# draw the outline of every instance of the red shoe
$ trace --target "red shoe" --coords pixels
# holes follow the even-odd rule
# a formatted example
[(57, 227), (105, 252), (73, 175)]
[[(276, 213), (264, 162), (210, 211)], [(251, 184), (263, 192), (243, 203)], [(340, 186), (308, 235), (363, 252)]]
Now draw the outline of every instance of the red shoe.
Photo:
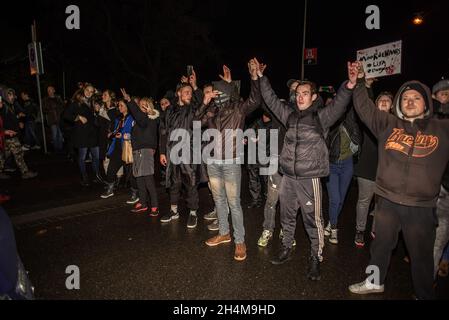
[(11, 199), (10, 196), (2, 194), (0, 194), (0, 204), (8, 201)]
[(151, 217), (158, 217), (160, 213), (158, 208), (152, 208), (150, 214)]
[(141, 203), (137, 203), (131, 211), (133, 213), (143, 213), (148, 211), (148, 207), (145, 206), (145, 208)]

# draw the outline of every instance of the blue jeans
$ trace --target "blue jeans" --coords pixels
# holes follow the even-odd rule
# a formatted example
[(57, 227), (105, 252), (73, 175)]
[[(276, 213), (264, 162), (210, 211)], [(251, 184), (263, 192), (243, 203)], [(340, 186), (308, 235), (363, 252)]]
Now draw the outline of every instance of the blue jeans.
[(327, 183), (327, 187), (329, 200), (329, 218), (332, 228), (336, 229), (338, 222), (338, 218), (341, 212), (344, 202), (353, 174), (353, 161), (352, 157), (345, 160), (339, 161), (335, 163), (330, 163), (330, 175)]
[(85, 162), (86, 156), (89, 149), (92, 156), (92, 163), (94, 172), (97, 176), (99, 173), (99, 147), (93, 147), (89, 148), (79, 148), (79, 153), (78, 162), (81, 174), (84, 178), (87, 174)]
[(63, 143), (64, 141), (62, 133), (60, 129), (59, 125), (55, 124), (56, 125), (51, 125), (52, 140), (54, 148), (54, 151), (59, 152), (63, 150)]
[(230, 210), (234, 232), (234, 240), (236, 244), (241, 244), (245, 242), (245, 233), (243, 217), (243, 213), (240, 201), (241, 181), (241, 165), (237, 164), (208, 164), (207, 168), (210, 186), (215, 204), (218, 217), (219, 227), (219, 234), (223, 236), (230, 233), (230, 228), (228, 218), (229, 213), (228, 206)]

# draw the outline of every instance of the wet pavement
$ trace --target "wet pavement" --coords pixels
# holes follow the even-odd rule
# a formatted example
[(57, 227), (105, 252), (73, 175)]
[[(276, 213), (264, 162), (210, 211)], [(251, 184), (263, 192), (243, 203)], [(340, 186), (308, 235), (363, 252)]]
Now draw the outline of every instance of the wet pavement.
[[(412, 299), (413, 291), (409, 266), (404, 260), (404, 249), (401, 241), (393, 254), (384, 295), (352, 296), (347, 289), (348, 285), (364, 279), (364, 271), (369, 260), (369, 244), (363, 249), (357, 249), (353, 243), (355, 224), (355, 206), (357, 191), (354, 183), (349, 193), (340, 221), (339, 242), (337, 246), (326, 243), (321, 282), (311, 282), (306, 277), (309, 248), (302, 222), (299, 217), (296, 239), (298, 243), (292, 261), (280, 266), (273, 266), (269, 261), (278, 248), (278, 227), (273, 242), (266, 248), (258, 248), (257, 241), (262, 229), (263, 209), (244, 209), (248, 259), (240, 263), (233, 259), (234, 247), (233, 243), (210, 248), (203, 242), (217, 233), (207, 230), (207, 222), (201, 218), (214, 207), (207, 188), (200, 188), (200, 201), (199, 222), (196, 229), (187, 230), (187, 210), (180, 206), (181, 219), (163, 226), (157, 218), (130, 213), (131, 207), (124, 203), (127, 198), (127, 190), (121, 189), (115, 197), (105, 200), (99, 199), (102, 187), (80, 188), (75, 164), (56, 156), (43, 157), (37, 154), (29, 156), (31, 166), (40, 172), (39, 179), (25, 182), (15, 178), (6, 185), (2, 182), (2, 187), (9, 190), (13, 198), (5, 207), (15, 222), (18, 248), (23, 261), (36, 288), (36, 298), (41, 299), (89, 299), (226, 300), (373, 299)], [(67, 290), (65, 284), (68, 276), (65, 272), (69, 265), (78, 265), (80, 272), (80, 290)], [(448, 278), (438, 280), (437, 290), (439, 298), (449, 299)], [(169, 209), (168, 196), (161, 186), (159, 192), (162, 211)], [(242, 189), (242, 205), (247, 204), (249, 195), (245, 178)], [(19, 221), (35, 212), (33, 219)], [(328, 209), (324, 206), (325, 217)]]

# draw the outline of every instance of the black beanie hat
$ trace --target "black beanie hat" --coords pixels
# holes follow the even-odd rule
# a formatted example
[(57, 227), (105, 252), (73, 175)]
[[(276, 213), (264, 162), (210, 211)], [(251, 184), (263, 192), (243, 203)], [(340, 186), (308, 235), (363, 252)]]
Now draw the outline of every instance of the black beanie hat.
[(427, 111), (429, 107), (428, 104), (428, 98), (427, 93), (424, 87), (417, 83), (410, 83), (412, 84), (408, 84), (401, 93), (400, 96), (399, 101), (402, 101), (403, 95), (404, 95), (406, 91), (413, 90), (418, 91), (422, 96), (424, 100), (426, 105), (425, 110)]

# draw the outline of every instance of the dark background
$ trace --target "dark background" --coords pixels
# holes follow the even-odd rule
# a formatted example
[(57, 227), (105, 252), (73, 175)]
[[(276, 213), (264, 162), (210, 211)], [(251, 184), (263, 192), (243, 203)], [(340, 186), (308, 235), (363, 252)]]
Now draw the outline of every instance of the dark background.
[[(35, 18), (38, 29), (38, 39), (43, 44), (45, 73), (42, 77), (43, 85), (54, 84), (61, 95), (63, 70), (66, 76), (66, 91), (68, 97), (74, 92), (77, 81), (88, 81), (100, 89), (110, 88), (116, 91), (124, 85), (131, 93), (159, 98), (169, 89), (173, 88), (188, 64), (194, 65), (201, 84), (218, 79), (223, 63), (232, 68), (234, 79), (242, 79), (243, 95), (248, 91), (247, 61), (256, 55), (269, 66), (267, 73), (281, 96), (287, 95), (286, 79), (300, 77), (304, 1), (275, 1), (265, 2), (224, 0), (220, 1), (130, 0), (53, 1), (49, 0), (27, 1), (16, 0), (2, 6), (0, 22), (1, 37), (0, 56), (0, 82), (18, 90), (29, 89), (35, 97), (35, 80), (29, 74), (27, 44), (31, 41), (30, 26)], [(377, 90), (388, 89), (394, 91), (406, 80), (418, 79), (431, 86), (442, 77), (449, 77), (449, 1), (333, 1), (309, 0), (306, 47), (318, 47), (318, 66), (306, 66), (306, 77), (321, 84), (338, 86), (346, 77), (345, 63), (349, 60), (354, 60), (357, 50), (403, 39), (403, 74), (381, 79)], [(378, 5), (381, 13), (381, 30), (371, 32), (365, 28), (366, 7), (372, 4)], [(66, 7), (71, 4), (79, 5), (81, 15), (81, 30), (69, 30), (65, 29)], [(416, 27), (410, 22), (416, 12), (424, 12), (425, 24)]]

